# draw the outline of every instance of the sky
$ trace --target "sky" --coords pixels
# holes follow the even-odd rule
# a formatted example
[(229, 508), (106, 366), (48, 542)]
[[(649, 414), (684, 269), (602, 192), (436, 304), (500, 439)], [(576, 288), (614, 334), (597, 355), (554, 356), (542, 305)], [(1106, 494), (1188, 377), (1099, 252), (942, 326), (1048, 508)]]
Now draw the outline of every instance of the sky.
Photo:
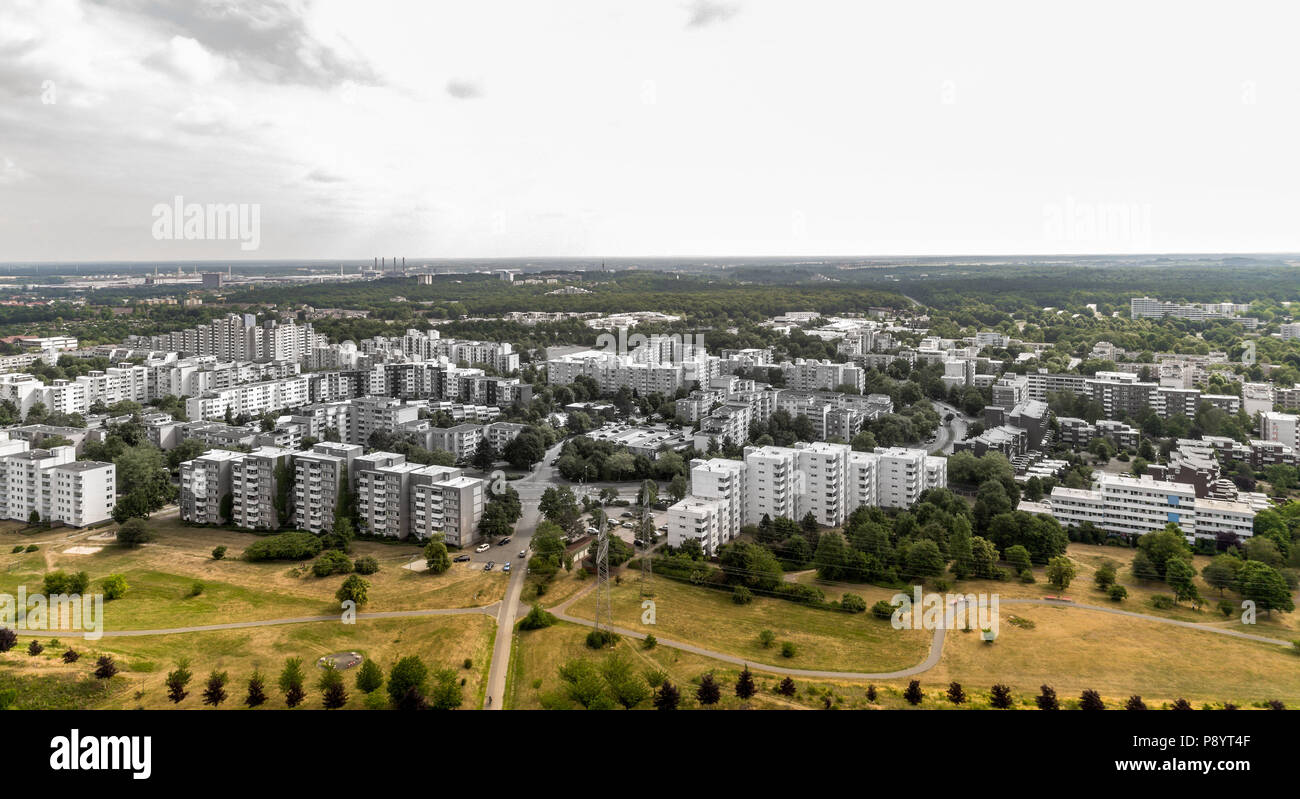
[[(0, 261), (223, 260), (569, 256), (886, 255), (1300, 251), (1300, 60), (1293, 4), (1252, 2), (896, 2), (809, 0), (479, 0), (475, 2), (158, 0), (7, 0), (0, 12)], [(184, 228), (189, 205), (197, 212), (235, 206), (247, 223), (242, 229)]]

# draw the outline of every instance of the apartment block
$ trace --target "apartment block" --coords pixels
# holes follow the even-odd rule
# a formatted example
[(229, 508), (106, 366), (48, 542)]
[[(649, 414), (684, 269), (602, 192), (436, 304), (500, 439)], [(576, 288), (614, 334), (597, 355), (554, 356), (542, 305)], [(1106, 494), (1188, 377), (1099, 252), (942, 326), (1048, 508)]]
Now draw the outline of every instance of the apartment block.
[[(232, 524), (247, 529), (279, 529), (281, 521), (277, 505), (280, 489), (280, 473), (291, 466), (292, 451), (274, 447), (261, 447), (232, 462), (231, 477), (232, 511)], [(285, 487), (291, 500), (291, 487)]]
[(0, 505), (6, 518), (27, 521), (34, 511), (45, 521), (81, 527), (109, 520), (116, 501), (115, 468), (113, 464), (94, 461), (76, 461), (74, 446), (62, 446), (49, 449), (28, 449), (26, 440), (3, 441), (0, 458)]
[(214, 449), (194, 459), (181, 464), (180, 477), (180, 516), (183, 521), (199, 524), (221, 524), (231, 520), (224, 518), (221, 512), (221, 505), (224, 498), (232, 494), (232, 476), (234, 464), (244, 457), (244, 453), (223, 449)]

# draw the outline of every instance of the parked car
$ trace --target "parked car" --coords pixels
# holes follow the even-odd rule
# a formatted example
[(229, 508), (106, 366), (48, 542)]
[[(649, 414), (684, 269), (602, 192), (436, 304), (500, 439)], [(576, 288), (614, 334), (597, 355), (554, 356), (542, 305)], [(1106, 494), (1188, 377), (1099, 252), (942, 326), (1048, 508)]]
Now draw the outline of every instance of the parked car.
[(510, 562), (506, 562), (503, 566), (502, 570), (504, 571), (502, 572), (509, 572), (511, 569), (511, 564)]
[(476, 547), (475, 551), (478, 553), (482, 553), (488, 551), (491, 545), (485, 542)]
[(483, 571), (491, 571), (495, 565), (493, 561), (488, 561), (484, 566)]
[(621, 524), (625, 528), (632, 529), (635, 525), (631, 522), (625, 522)]
[(668, 525), (664, 524), (666, 525), (663, 525), (659, 526), (658, 530), (662, 532), (667, 532), (668, 530)]
[(471, 560), (471, 557), (467, 554), (457, 555), (453, 560), (455, 562), (467, 562)]
[(511, 540), (510, 537), (505, 537), (496, 543), (499, 546), (504, 546), (510, 543)]
[(645, 546), (645, 543), (639, 537), (633, 540), (634, 546), (640, 548)]
[(525, 550), (520, 550), (519, 553), (518, 557), (521, 559), (526, 559), (527, 555), (527, 551)]

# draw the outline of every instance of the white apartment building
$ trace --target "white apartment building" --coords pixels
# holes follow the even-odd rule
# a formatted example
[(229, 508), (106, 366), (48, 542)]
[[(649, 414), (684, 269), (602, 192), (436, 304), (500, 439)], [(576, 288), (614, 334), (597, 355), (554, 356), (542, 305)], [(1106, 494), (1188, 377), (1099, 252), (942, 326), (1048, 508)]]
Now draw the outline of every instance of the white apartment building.
[(116, 501), (115, 468), (113, 464), (94, 461), (75, 461), (75, 447), (65, 446), (48, 449), (28, 449), (27, 441), (5, 441), (0, 453), (0, 504), (5, 518), (27, 521), (35, 510), (44, 521), (81, 527), (109, 520)]
[(459, 469), (437, 466), (429, 466), (409, 473), (409, 533), (422, 541), (439, 534), (447, 545), (463, 547), (474, 543), (478, 536), (477, 529), (485, 503), (485, 481), (464, 476)]
[(409, 532), (408, 483), (411, 473), (421, 470), (420, 465), (406, 462), (404, 455), (388, 452), (375, 452), (356, 458), (356, 485), (357, 505), (362, 531), (368, 534), (396, 538), (406, 538)]
[(1260, 439), (1266, 441), (1273, 441), (1282, 443), (1294, 449), (1300, 444), (1300, 425), (1296, 424), (1300, 416), (1292, 414), (1269, 411), (1261, 414), (1260, 429)]
[(720, 520), (726, 512), (719, 500), (689, 496), (669, 507), (667, 515), (668, 535), (668, 544), (675, 548), (681, 547), (688, 539), (698, 541), (704, 552), (711, 556), (716, 554), (722, 543), (719, 533)]
[(301, 407), (309, 404), (308, 380), (305, 376), (243, 384), (206, 392), (196, 397), (186, 399), (186, 415), (193, 420), (224, 418), (228, 412), (232, 416), (244, 415), (257, 416), (281, 409)]
[(718, 458), (714, 459), (695, 459), (690, 463), (691, 492), (694, 497), (716, 500), (719, 504), (719, 516), (717, 522), (718, 546), (739, 536), (741, 526), (747, 523), (749, 518), (746, 512), (747, 484), (747, 467), (743, 461)]
[(234, 463), (243, 457), (243, 453), (230, 450), (214, 449), (194, 459), (181, 464), (180, 477), (180, 516), (183, 521), (199, 524), (219, 524), (230, 521), (222, 517), (221, 510), (222, 499), (231, 493), (231, 478)]
[(335, 511), (346, 482), (350, 491), (350, 475), (351, 458), (331, 451), (333, 447), (342, 446), (354, 451), (353, 455), (360, 454), (360, 446), (327, 444), (314, 446), (311, 451), (294, 453), (294, 526), (298, 529), (320, 534), (334, 531)]
[(756, 523), (765, 516), (769, 519), (784, 518), (799, 519), (799, 500), (802, 490), (797, 453), (793, 448), (770, 446), (751, 446), (744, 449), (744, 459), (747, 474), (746, 487), (746, 518)]
[(1252, 534), (1255, 511), (1249, 503), (1196, 498), (1193, 484), (1114, 474), (1100, 473), (1091, 489), (1053, 488), (1050, 500), (1052, 514), (1062, 525), (1077, 526), (1089, 521), (1098, 529), (1130, 535), (1138, 535), (1161, 530), (1169, 523), (1177, 523), (1187, 536), (1209, 539), (1230, 535), (1242, 540)]

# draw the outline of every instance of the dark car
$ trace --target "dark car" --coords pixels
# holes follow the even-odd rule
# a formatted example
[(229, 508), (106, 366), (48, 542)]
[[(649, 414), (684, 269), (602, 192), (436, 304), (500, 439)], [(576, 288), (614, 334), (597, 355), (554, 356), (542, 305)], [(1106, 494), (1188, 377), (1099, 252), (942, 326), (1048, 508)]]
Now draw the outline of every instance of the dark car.
[(491, 571), (495, 565), (493, 561), (488, 561), (484, 566), (483, 571)]
[(501, 540), (497, 542), (497, 546), (504, 546), (509, 544), (511, 540), (510, 537), (506, 537), (501, 539)]
[(470, 556), (466, 554), (462, 554), (454, 558), (454, 562), (467, 562), (471, 560)]

